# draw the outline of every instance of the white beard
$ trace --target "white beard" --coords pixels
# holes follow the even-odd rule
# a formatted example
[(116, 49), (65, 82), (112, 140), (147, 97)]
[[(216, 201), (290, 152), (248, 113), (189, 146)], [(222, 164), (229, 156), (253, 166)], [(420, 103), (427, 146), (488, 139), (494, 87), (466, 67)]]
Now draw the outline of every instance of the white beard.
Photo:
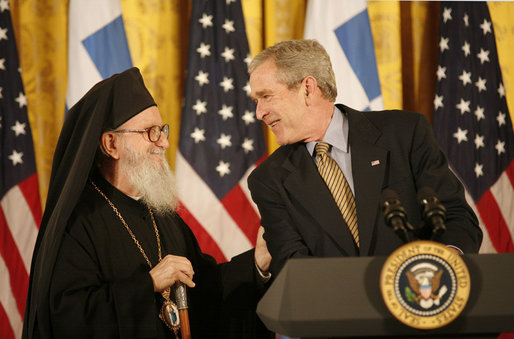
[[(175, 178), (164, 156), (164, 150), (160, 148), (156, 147), (152, 149), (147, 153), (138, 153), (128, 146), (123, 139), (122, 146), (128, 155), (120, 164), (120, 169), (127, 176), (130, 183), (140, 195), (142, 201), (150, 206), (156, 214), (164, 214), (173, 212), (177, 206), (178, 200), (176, 193)], [(157, 162), (154, 158), (156, 153), (162, 158)]]

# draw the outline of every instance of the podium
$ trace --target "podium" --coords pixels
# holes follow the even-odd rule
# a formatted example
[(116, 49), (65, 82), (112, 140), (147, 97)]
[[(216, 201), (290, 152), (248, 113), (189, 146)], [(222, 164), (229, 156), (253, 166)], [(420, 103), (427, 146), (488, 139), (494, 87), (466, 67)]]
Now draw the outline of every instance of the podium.
[(265, 325), (272, 331), (292, 337), (312, 338), (333, 337), (364, 337), (368, 336), (389, 338), (397, 336), (412, 337), (487, 337), (496, 338), (500, 332), (514, 332), (514, 253), (502, 254), (465, 255), (462, 257), (468, 268), (471, 280), (471, 288), (468, 301), (461, 314), (454, 321), (443, 327), (431, 330), (421, 330), (409, 327), (398, 321), (389, 311), (384, 303), (380, 289), (380, 274), (387, 257), (358, 257), (293, 259), (289, 260), (258, 304), (257, 313)]

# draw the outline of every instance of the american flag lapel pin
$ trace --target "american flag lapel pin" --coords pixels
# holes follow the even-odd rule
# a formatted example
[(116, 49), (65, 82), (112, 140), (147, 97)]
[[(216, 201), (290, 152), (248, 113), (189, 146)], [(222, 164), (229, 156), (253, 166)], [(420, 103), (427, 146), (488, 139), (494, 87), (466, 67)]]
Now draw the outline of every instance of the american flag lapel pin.
[(373, 160), (372, 162), (371, 160), (371, 164), (372, 168), (374, 166), (380, 165), (380, 160)]

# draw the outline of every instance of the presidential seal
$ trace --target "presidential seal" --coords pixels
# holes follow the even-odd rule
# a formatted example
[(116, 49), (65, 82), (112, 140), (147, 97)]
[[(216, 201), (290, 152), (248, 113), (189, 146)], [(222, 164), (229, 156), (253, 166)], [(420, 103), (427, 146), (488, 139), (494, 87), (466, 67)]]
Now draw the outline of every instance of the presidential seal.
[(462, 258), (458, 254), (439, 243), (428, 241), (414, 241), (400, 247), (389, 256), (383, 266), (380, 278), (380, 285), (382, 296), (386, 306), (395, 318), (406, 325), (418, 329), (435, 329), (445, 326), (457, 318), (464, 308), (468, 300), (470, 291), (470, 274)]

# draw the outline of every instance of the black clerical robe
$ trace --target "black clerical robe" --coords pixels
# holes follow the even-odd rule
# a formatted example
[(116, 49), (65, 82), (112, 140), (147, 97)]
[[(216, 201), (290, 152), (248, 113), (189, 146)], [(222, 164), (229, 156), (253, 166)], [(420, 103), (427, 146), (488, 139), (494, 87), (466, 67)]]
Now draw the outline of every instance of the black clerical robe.
[[(96, 338), (112, 337), (133, 338), (171, 338), (172, 334), (157, 316), (164, 298), (158, 293), (154, 293), (152, 280), (149, 274), (150, 268), (131, 236), (106, 200), (88, 183), (69, 220), (51, 279), (49, 301), (52, 335), (56, 338), (75, 338), (79, 337)], [(253, 259), (253, 249), (234, 258), (230, 262), (218, 265), (213, 258), (202, 253), (192, 232), (176, 213), (163, 216), (155, 215), (162, 248), (162, 256), (169, 254), (187, 257), (191, 262), (195, 273), (194, 280), (197, 286), (188, 289), (189, 311), (192, 338), (264, 338), (270, 336), (255, 315), (255, 307), (263, 287), (256, 274)], [(154, 267), (158, 262), (158, 249), (156, 236), (148, 209), (145, 205), (123, 194), (97, 174), (93, 179), (118, 210)]]

